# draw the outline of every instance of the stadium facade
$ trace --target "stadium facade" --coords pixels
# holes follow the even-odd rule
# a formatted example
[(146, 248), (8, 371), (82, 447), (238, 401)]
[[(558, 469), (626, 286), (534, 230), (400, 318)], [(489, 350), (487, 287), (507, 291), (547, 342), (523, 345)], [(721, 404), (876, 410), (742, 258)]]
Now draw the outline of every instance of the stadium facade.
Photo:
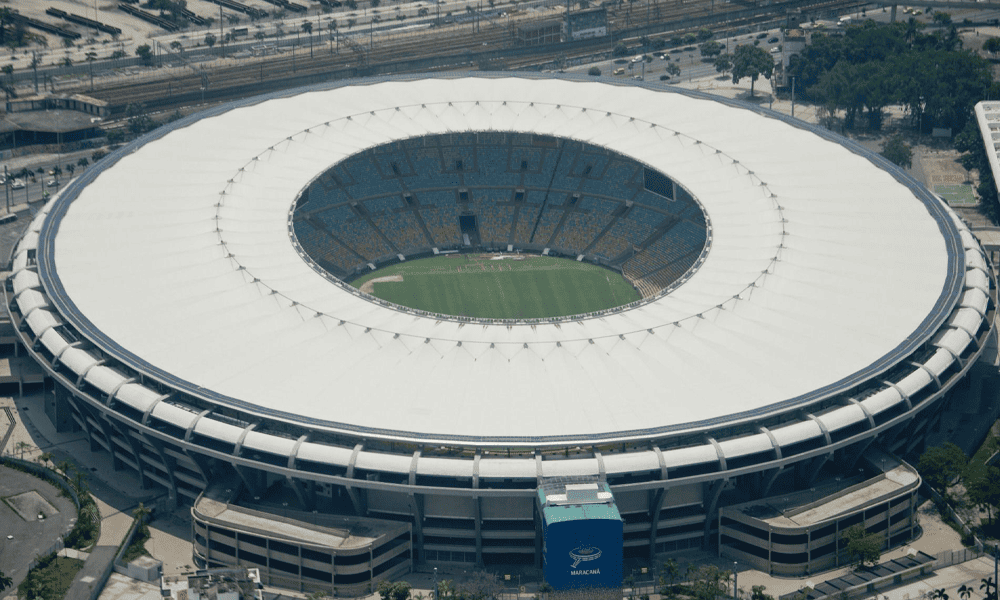
[[(317, 86), (226, 105), (167, 125), (106, 158), (68, 185), (40, 211), (15, 249), (5, 295), (22, 346), (48, 372), (44, 409), (58, 427), (83, 429), (95, 450), (111, 452), (116, 468), (135, 470), (145, 486), (163, 486), (177, 503), (195, 502), (211, 482), (235, 482), (225, 491), (266, 503), (284, 493), (285, 522), (316, 511), (406, 524), (406, 548), (344, 583), (360, 586), (396, 570), (402, 561), (542, 565), (544, 523), (538, 490), (557, 482), (601, 482), (614, 496), (626, 558), (708, 546), (779, 572), (813, 571), (837, 560), (839, 522), (861, 522), (895, 545), (914, 535), (912, 471), (902, 463), (871, 460), (876, 448), (892, 457), (919, 451), (959, 383), (984, 351), (993, 332), (997, 287), (979, 243), (947, 206), (904, 172), (845, 138), (752, 105), (668, 87), (565, 76), (542, 78), (504, 75), (385, 78)], [(579, 227), (560, 253), (621, 268), (638, 253), (664, 262), (632, 275), (635, 282), (674, 263), (651, 249), (682, 221), (702, 224), (699, 251), (667, 279), (647, 277), (643, 300), (610, 311), (551, 319), (479, 319), (404, 309), (359, 292), (339, 280), (338, 268), (439, 252), (433, 209), (505, 230), (510, 249), (520, 249), (516, 220), (533, 191), (555, 189), (559, 178), (578, 182), (576, 201), (561, 188), (533, 204), (534, 231), (551, 211), (561, 211), (543, 249), (552, 249), (562, 227)], [(802, 494), (833, 480), (840, 489), (893, 480), (876, 504), (800, 526), (783, 539), (765, 522), (741, 517), (739, 508), (776, 495)], [(251, 563), (309, 590), (338, 586), (334, 558), (313, 560), (283, 546), (246, 557), (221, 538), (240, 539), (222, 528), (195, 544), (201, 565)], [(335, 164), (379, 147), (398, 158), (372, 166), (357, 182), (385, 186), (356, 201), (348, 172), (324, 199), (345, 218), (310, 221), (337, 251), (323, 259), (300, 243), (308, 191)], [(444, 135), (473, 136), (472, 169), (449, 158), (410, 172), (420, 138)], [(624, 180), (630, 197), (599, 189), (609, 160), (577, 151), (570, 163), (540, 150), (586, 144), (642, 166)], [(552, 157), (550, 184), (524, 184), (529, 170), (511, 153), (522, 146)], [(478, 181), (480, 151), (492, 144), (505, 159), (508, 181)], [(439, 183), (406, 192), (422, 176), (456, 176), (451, 196), (424, 199)], [(617, 223), (640, 222), (638, 205), (661, 219), (644, 234), (624, 233)], [(615, 231), (634, 252), (587, 254)], [(660, 182), (661, 193), (641, 201), (640, 170)], [(677, 219), (669, 212), (687, 197), (703, 214)], [(443, 223), (461, 248), (461, 222)]]

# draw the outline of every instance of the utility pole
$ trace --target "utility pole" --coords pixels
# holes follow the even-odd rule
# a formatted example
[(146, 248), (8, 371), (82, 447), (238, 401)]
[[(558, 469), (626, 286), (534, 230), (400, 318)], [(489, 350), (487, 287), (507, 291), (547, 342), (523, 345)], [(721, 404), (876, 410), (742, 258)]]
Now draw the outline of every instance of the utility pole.
[(6, 211), (8, 215), (10, 212), (10, 188), (11, 184), (7, 166), (5, 164), (4, 169), (4, 184), (6, 204)]
[(225, 41), (223, 27), (223, 8), (221, 3), (219, 6), (220, 18), (219, 16), (220, 30), (220, 34), (219, 39), (222, 56), (222, 58), (225, 58)]
[(794, 119), (795, 99), (795, 78), (796, 77), (792, 76), (791, 97), (791, 115)]

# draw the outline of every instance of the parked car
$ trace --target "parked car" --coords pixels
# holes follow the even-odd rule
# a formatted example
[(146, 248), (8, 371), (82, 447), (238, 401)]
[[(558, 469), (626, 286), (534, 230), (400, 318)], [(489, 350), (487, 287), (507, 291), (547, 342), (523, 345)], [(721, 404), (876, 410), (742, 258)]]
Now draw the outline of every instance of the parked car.
[(12, 183), (12, 189), (23, 189), (25, 188), (25, 184), (23, 181), (19, 179), (15, 179)]
[(773, 43), (777, 43), (780, 41), (778, 37), (776, 36), (768, 39), (767, 42), (773, 44)]

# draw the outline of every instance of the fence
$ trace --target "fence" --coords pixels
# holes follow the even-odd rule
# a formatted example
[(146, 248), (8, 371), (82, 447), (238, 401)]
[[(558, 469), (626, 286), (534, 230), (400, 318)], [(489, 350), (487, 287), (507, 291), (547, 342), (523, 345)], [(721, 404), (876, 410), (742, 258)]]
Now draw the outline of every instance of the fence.
[(935, 555), (935, 568), (941, 568), (962, 563), (979, 558), (987, 554), (980, 548), (963, 548), (958, 550), (945, 551)]

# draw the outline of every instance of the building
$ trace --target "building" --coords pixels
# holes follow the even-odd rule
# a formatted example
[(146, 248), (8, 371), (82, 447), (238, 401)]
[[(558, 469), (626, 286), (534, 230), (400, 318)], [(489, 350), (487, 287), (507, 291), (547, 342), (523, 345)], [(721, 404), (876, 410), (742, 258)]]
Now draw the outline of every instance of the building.
[(540, 45), (558, 43), (562, 41), (562, 37), (563, 21), (556, 19), (534, 21), (517, 26), (516, 39), (517, 45), (525, 46)]
[(571, 41), (608, 36), (607, 24), (608, 24), (606, 8), (600, 7), (592, 9), (568, 13), (565, 18), (563, 36), (565, 40)]
[(202, 569), (193, 574), (167, 575), (160, 578), (161, 596), (173, 600), (261, 600), (261, 578), (257, 568), (236, 568), (234, 569)]
[(284, 509), (280, 515), (239, 500), (234, 482), (212, 486), (197, 499), (192, 508), (195, 564), (201, 568), (217, 569), (252, 566), (262, 584), (336, 596), (359, 596), (371, 593), (379, 581), (409, 572), (412, 567), (410, 524), (395, 521), (313, 514)]
[(623, 577), (622, 549), (623, 545), (623, 520), (615, 504), (612, 492), (606, 482), (569, 483), (562, 481), (546, 481), (537, 489), (544, 551), (544, 578), (556, 591), (578, 588), (619, 588)]
[[(898, 458), (917, 453), (994, 335), (996, 281), (979, 244), (954, 212), (906, 173), (848, 139), (755, 106), (652, 83), (614, 83), (583, 76), (405, 76), (333, 83), (236, 102), (167, 125), (86, 171), (39, 212), (16, 247), (5, 294), (20, 346), (45, 371), (45, 410), (61, 428), (78, 428), (121, 469), (134, 470), (146, 486), (163, 487), (177, 504), (194, 503), (214, 481), (233, 481), (261, 512), (375, 519), (409, 526), (413, 562), (543, 565), (539, 488), (550, 479), (606, 483), (622, 521), (622, 560), (635, 562), (691, 547), (743, 552), (720, 515), (741, 505), (827, 487), (879, 490), (894, 471), (863, 459), (877, 448)], [(635, 281), (649, 287), (641, 301), (599, 313), (543, 319), (481, 319), (408, 310), (357, 292), (321, 263), (351, 264), (432, 253), (439, 231), (462, 240), (462, 217), (473, 217), (480, 240), (513, 244), (527, 230), (538, 247), (589, 260), (607, 243), (609, 265), (633, 265)], [(817, 559), (768, 547), (774, 570), (818, 568)], [(907, 484), (878, 496), (894, 517), (913, 492)], [(679, 252), (687, 259), (651, 270), (650, 261)], [(655, 171), (660, 195), (647, 189), (646, 171)]]

